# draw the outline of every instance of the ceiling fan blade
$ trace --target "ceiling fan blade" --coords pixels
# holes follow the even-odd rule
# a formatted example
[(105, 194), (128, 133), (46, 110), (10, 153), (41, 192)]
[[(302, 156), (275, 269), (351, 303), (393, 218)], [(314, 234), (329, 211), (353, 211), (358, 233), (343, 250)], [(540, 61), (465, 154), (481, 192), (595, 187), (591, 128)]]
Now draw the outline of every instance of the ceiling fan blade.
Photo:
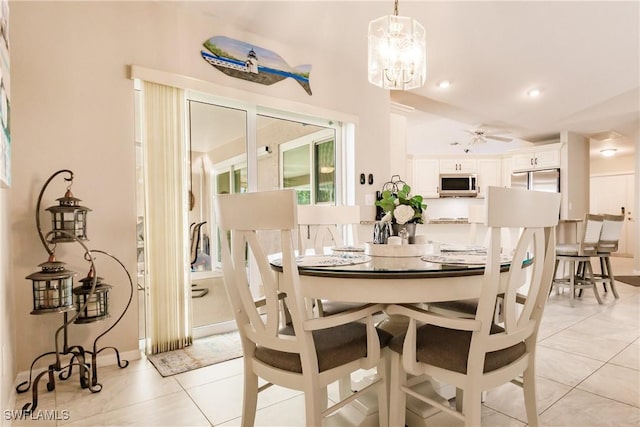
[(508, 130), (493, 130), (491, 131), (486, 131), (485, 134), (487, 136), (501, 135), (505, 134), (509, 134), (512, 132)]
[(503, 142), (510, 142), (513, 140), (512, 138), (504, 137), (489, 135), (485, 135), (485, 138)]
[(488, 123), (480, 123), (476, 128), (484, 131), (487, 133), (509, 133), (511, 129), (507, 126), (502, 125), (495, 123), (494, 124)]

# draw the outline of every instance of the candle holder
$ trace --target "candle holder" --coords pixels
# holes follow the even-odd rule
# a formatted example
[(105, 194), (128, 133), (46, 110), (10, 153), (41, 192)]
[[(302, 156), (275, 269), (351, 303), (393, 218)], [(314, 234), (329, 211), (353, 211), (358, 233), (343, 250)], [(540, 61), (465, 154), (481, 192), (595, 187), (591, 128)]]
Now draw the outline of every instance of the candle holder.
[[(79, 324), (90, 323), (105, 319), (109, 317), (108, 304), (108, 292), (113, 286), (103, 283), (101, 277), (96, 277), (94, 270), (90, 269), (88, 275), (79, 281), (83, 284), (73, 289), (73, 293), (75, 297), (75, 304), (78, 315), (73, 323)], [(96, 283), (93, 293), (91, 294), (92, 284), (95, 277)]]
[[(70, 189), (73, 182), (73, 172), (65, 169), (56, 172), (45, 182), (38, 197), (36, 208), (36, 227), (41, 241), (49, 256), (47, 261), (38, 266), (42, 269), (26, 277), (32, 281), (33, 301), (32, 314), (63, 313), (63, 324), (54, 332), (55, 350), (44, 353), (36, 357), (31, 364), (28, 380), (21, 383), (15, 389), (20, 394), (32, 389), (32, 402), (25, 404), (22, 409), (23, 413), (32, 413), (38, 405), (38, 384), (41, 378), (48, 375), (47, 391), (55, 390), (55, 373), (61, 381), (71, 377), (74, 365), (78, 367), (80, 386), (95, 393), (101, 391), (102, 385), (98, 383), (97, 360), (98, 354), (105, 350), (110, 349), (115, 351), (118, 367), (125, 368), (130, 362), (121, 360), (119, 352), (116, 347), (105, 347), (98, 350), (98, 341), (118, 324), (128, 309), (132, 301), (134, 288), (131, 276), (122, 262), (109, 253), (99, 250), (90, 250), (84, 243), (87, 239), (87, 214), (91, 209), (79, 205), (80, 200), (73, 196)], [(80, 345), (68, 345), (68, 326), (72, 323), (83, 324), (95, 322), (109, 318), (108, 292), (113, 287), (102, 282), (96, 271), (94, 254), (103, 254), (116, 261), (126, 274), (130, 288), (129, 300), (119, 316), (113, 324), (95, 338), (92, 350), (87, 350)], [(73, 279), (76, 273), (65, 268), (65, 263), (56, 259), (55, 250), (57, 243), (76, 242), (84, 248), (84, 259), (90, 264), (89, 273), (86, 278), (80, 280), (81, 286), (73, 289)], [(46, 209), (52, 214), (52, 230), (44, 235), (40, 220), (40, 208), (43, 196), (48, 185), (57, 176), (64, 173), (69, 174), (64, 180), (70, 182), (64, 197), (57, 199), (60, 204)], [(37, 362), (48, 356), (55, 356), (54, 362), (34, 377), (34, 369)], [(69, 356), (68, 362), (63, 364), (62, 356)], [(60, 335), (62, 335), (62, 348), (60, 344)]]

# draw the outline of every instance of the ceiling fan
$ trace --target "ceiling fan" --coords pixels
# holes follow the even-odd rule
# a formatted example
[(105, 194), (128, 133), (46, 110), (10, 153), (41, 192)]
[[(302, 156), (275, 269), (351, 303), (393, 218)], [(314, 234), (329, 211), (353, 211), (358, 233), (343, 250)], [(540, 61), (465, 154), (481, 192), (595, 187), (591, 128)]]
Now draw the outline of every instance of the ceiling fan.
[[(487, 143), (487, 140), (493, 140), (503, 142), (510, 142), (514, 139), (512, 138), (499, 135), (511, 133), (511, 131), (503, 129), (488, 130), (488, 128), (483, 125), (481, 125), (476, 128), (472, 129), (465, 129), (464, 131), (470, 134), (470, 139), (465, 143), (469, 146), (473, 146), (478, 144)], [(461, 145), (461, 143), (457, 141), (448, 143), (451, 145)]]
[(479, 127), (475, 129), (464, 130), (472, 136), (468, 143), (470, 145), (481, 143), (486, 143), (488, 139), (503, 142), (510, 142), (514, 139), (509, 137), (500, 136), (501, 134), (510, 133), (510, 131), (504, 130), (496, 130), (490, 131), (483, 127)]

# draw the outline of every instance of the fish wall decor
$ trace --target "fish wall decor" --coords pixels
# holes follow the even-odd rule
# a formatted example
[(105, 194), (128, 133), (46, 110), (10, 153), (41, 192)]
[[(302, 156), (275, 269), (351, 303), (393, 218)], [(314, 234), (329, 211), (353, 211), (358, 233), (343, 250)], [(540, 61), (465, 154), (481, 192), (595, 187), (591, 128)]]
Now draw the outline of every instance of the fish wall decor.
[(308, 95), (312, 95), (309, 80), (312, 65), (302, 65), (294, 67), (289, 66), (280, 55), (272, 51), (234, 39), (224, 36), (214, 36), (202, 43), (206, 50), (200, 51), (203, 59), (218, 70), (230, 76), (266, 85), (270, 85), (288, 78), (292, 78), (302, 86)]

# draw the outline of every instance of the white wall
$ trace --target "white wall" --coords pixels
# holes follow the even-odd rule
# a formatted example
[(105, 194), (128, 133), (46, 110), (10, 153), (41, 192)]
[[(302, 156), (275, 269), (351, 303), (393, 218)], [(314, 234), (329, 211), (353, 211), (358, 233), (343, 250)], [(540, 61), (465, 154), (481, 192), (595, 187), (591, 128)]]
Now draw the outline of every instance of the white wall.
[(562, 175), (560, 182), (563, 195), (561, 206), (561, 219), (570, 219), (583, 218), (585, 214), (589, 211), (589, 178), (590, 174), (589, 143), (588, 139), (578, 134), (572, 132), (564, 131), (561, 134), (562, 147), (561, 164)]
[[(53, 332), (61, 323), (61, 315), (32, 316), (30, 284), (25, 279), (47, 256), (38, 239), (33, 218), (37, 195), (44, 181), (57, 169), (68, 168), (76, 171), (74, 194), (93, 210), (89, 218), (89, 246), (109, 251), (123, 260), (132, 273), (136, 269), (135, 157), (133, 115), (133, 83), (127, 77), (128, 65), (132, 64), (187, 76), (238, 89), (338, 111), (357, 116), (355, 171), (366, 170), (381, 178), (390, 175), (387, 160), (389, 133), (389, 94), (367, 83), (366, 75), (366, 37), (359, 38), (350, 57), (339, 57), (329, 45), (324, 51), (310, 50), (296, 44), (295, 37), (285, 40), (270, 40), (267, 35), (257, 35), (239, 30), (250, 26), (240, 22), (229, 22), (211, 15), (197, 15), (177, 2), (12, 2), (11, 7), (11, 27), (12, 117), (14, 186), (9, 193), (10, 206), (8, 212), (13, 273), (8, 281), (15, 292), (15, 313), (12, 326), (16, 333), (16, 342), (7, 344), (20, 370), (26, 370), (34, 357), (53, 348)], [(215, 35), (224, 35), (253, 43), (277, 52), (291, 64), (312, 63), (311, 82), (313, 96), (309, 96), (291, 79), (268, 86), (231, 78), (214, 69), (200, 57), (201, 43)], [(103, 339), (102, 345), (114, 345), (124, 351), (137, 349), (137, 306), (135, 302), (121, 325)], [(117, 268), (105, 267), (98, 273), (116, 287), (112, 291), (112, 309), (116, 310), (125, 303), (126, 293)], [(71, 342), (88, 345), (104, 324), (71, 326)], [(87, 269), (73, 245), (61, 248), (59, 256), (83, 277)], [(45, 207), (62, 195), (63, 185), (57, 179), (45, 196)], [(365, 189), (356, 188), (356, 203), (363, 204)], [(282, 5), (284, 14), (293, 5)], [(308, 7), (305, 1), (294, 7)], [(7, 247), (3, 232), (2, 246)], [(345, 14), (351, 5), (345, 4)]]
[(634, 206), (635, 212), (635, 236), (634, 261), (633, 268), (634, 266), (634, 274), (640, 275), (640, 221), (637, 214), (640, 212), (640, 197), (638, 194), (640, 190), (640, 129), (637, 129), (635, 135), (632, 136), (635, 146), (635, 202)]
[[(8, 196), (10, 190), (0, 188), (0, 409), (10, 408), (11, 391), (14, 386), (16, 363), (14, 342), (16, 321), (13, 301), (14, 297), (14, 287), (12, 281), (12, 270), (10, 262), (11, 252), (8, 211), (9, 213)], [(0, 425), (5, 425), (5, 421), (0, 421)]]
[(611, 157), (602, 157), (592, 158), (590, 162), (590, 172), (591, 176), (598, 175), (605, 175), (625, 173), (634, 173), (634, 164), (635, 160), (634, 155), (619, 156), (618, 155)]

